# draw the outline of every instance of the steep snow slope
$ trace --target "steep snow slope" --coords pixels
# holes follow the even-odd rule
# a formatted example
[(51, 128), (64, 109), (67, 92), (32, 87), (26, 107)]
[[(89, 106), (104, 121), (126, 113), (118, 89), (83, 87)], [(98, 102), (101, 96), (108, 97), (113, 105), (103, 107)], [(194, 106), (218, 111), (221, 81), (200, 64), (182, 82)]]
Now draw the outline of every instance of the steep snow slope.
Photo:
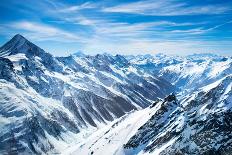
[(135, 134), (136, 130), (148, 120), (156, 110), (155, 108), (149, 108), (149, 107), (142, 110), (137, 111), (133, 111), (118, 119), (114, 121), (105, 127), (96, 132), (86, 139), (81, 142), (66, 149), (62, 154), (94, 154), (101, 155), (99, 154), (104, 154), (108, 155), (115, 154), (119, 155), (123, 154), (123, 144), (127, 142), (132, 135)]
[(93, 56), (77, 55), (66, 57), (54, 57), (29, 41), (20, 35), (16, 35), (10, 41), (0, 48), (0, 119), (2, 129), (0, 133), (0, 153), (35, 153), (39, 154), (53, 152), (51, 153), (60, 152), (61, 147), (57, 147), (58, 144), (67, 145), (77, 137), (83, 137), (83, 133), (90, 134), (101, 127), (133, 110), (140, 109), (147, 107), (158, 97), (162, 97), (174, 90), (174, 88), (170, 83), (155, 76), (152, 76), (138, 69), (127, 61), (124, 57), (119, 55), (113, 56), (105, 54)]
[[(232, 75), (228, 75), (218, 81), (203, 88), (199, 91), (194, 92), (194, 94), (187, 96), (180, 102), (177, 103), (174, 96), (170, 96), (163, 101), (160, 109), (153, 115), (149, 121), (139, 128), (138, 132), (124, 145), (125, 150), (125, 154), (226, 154), (228, 155), (232, 153), (232, 118)], [(168, 102), (167, 102), (170, 97), (174, 98)]]

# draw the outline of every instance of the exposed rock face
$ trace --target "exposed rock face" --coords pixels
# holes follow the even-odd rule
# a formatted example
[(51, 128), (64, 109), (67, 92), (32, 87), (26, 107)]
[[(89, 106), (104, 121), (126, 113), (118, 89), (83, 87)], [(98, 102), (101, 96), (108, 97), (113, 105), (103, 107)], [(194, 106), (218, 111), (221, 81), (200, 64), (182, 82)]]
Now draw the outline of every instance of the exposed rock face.
[(132, 151), (138, 149), (137, 152), (143, 151), (152, 153), (157, 151), (161, 154), (223, 154), (227, 155), (232, 153), (232, 127), (231, 129), (232, 121), (231, 117), (232, 115), (232, 76), (230, 75), (209, 86), (202, 88), (201, 90), (178, 102), (176, 100), (174, 95), (170, 95), (163, 100), (156, 103), (157, 107), (160, 103), (159, 109), (146, 124), (144, 124), (132, 138), (124, 145), (124, 149)]
[[(174, 119), (179, 115), (181, 110), (177, 105), (177, 103), (176, 98), (174, 94), (172, 94), (168, 96), (162, 101), (158, 101), (160, 102), (155, 105), (158, 106), (159, 106), (159, 110), (156, 111), (156, 112), (147, 123), (140, 127), (136, 135), (135, 135), (129, 140), (127, 144), (124, 145), (124, 147), (128, 149), (131, 148), (135, 148), (140, 146), (141, 145), (149, 145), (147, 146), (146, 146), (145, 150), (149, 150), (157, 145), (157, 143), (162, 142), (165, 138), (166, 136), (169, 137), (171, 133), (171, 132), (171, 130), (169, 134), (165, 135), (165, 137), (160, 137), (156, 142), (148, 144), (155, 136), (159, 134), (162, 129), (167, 124), (165, 123), (173, 122)], [(174, 131), (172, 131), (172, 132), (176, 132)]]

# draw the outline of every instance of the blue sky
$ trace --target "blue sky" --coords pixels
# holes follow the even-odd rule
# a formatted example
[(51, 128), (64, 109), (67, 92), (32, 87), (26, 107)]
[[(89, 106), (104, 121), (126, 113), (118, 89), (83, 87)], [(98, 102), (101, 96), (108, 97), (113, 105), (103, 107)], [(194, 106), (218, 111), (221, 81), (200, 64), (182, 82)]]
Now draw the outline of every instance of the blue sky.
[(186, 54), (212, 52), (225, 55), (232, 55), (232, 1), (218, 0), (191, 0), (187, 1), (179, 0), (143, 0), (139, 1), (123, 0), (107, 0), (95, 1), (73, 0), (66, 1), (56, 0), (25, 0), (21, 1), (17, 0), (1, 0), (0, 5), (0, 44), (2, 45), (18, 32), (47, 51), (58, 56), (70, 54), (79, 51), (84, 51), (85, 53), (92, 54), (107, 52), (113, 54), (117, 53), (126, 54), (160, 53), (186, 55)]

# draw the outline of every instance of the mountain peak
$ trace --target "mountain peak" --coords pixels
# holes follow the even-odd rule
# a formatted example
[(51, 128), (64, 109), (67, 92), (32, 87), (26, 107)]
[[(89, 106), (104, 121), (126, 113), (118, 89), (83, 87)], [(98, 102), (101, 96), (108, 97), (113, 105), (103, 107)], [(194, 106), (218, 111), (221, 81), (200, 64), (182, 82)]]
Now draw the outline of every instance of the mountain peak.
[(25, 43), (25, 42), (29, 42), (25, 37), (20, 34), (16, 34), (12, 39), (5, 44), (5, 45), (9, 43), (11, 44), (9, 45), (17, 45), (15, 44), (20, 45), (21, 45)]
[(34, 44), (28, 40), (23, 36), (20, 34), (16, 34), (14, 37), (1, 47), (0, 48), (0, 56), (2, 57), (10, 55), (14, 55), (19, 53), (23, 53), (29, 56), (29, 55), (31, 56), (35, 55), (39, 55), (39, 53), (45, 53), (45, 51), (44, 51)]
[(20, 52), (18, 49), (23, 46), (26, 42), (29, 42), (26, 38), (19, 34), (16, 34), (14, 37), (1, 47), (0, 48), (0, 56), (5, 56), (13, 54)]
[(87, 56), (83, 53), (85, 52), (79, 51), (78, 51), (72, 55), (74, 55), (74, 56), (78, 57), (82, 57)]
[(173, 93), (169, 94), (171, 95), (166, 96), (164, 100), (169, 102), (176, 101), (177, 100), (175, 94)]
[(20, 34), (16, 34), (10, 41), (25, 41), (23, 42), (28, 41), (25, 37)]

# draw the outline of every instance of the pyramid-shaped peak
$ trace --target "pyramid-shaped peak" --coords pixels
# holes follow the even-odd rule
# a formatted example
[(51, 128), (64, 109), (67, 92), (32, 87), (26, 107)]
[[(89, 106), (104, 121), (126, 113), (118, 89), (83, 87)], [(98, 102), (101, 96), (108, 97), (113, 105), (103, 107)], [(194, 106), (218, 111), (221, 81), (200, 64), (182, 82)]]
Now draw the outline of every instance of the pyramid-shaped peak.
[(20, 34), (16, 34), (13, 38), (17, 38), (15, 37), (20, 38), (24, 38), (25, 40), (25, 37)]
[(25, 37), (20, 34), (16, 34), (9, 42), (12, 44), (10, 45), (21, 45), (27, 42), (31, 42), (25, 38)]
[(15, 40), (20, 41), (21, 40), (28, 41), (25, 37), (20, 34), (16, 34), (11, 40)]
[(30, 43), (26, 38), (19, 34), (16, 34), (14, 37), (1, 47), (0, 48), (0, 56), (5, 56), (18, 53), (22, 51), (24, 52), (26, 50), (18, 50), (23, 48), (26, 49), (28, 48), (24, 46), (26, 43)]
[(46, 52), (28, 40), (23, 36), (19, 34), (16, 34), (14, 37), (0, 48), (0, 56), (5, 56), (12, 55), (20, 53), (23, 53), (27, 55), (28, 56), (36, 56), (41, 55), (45, 53)]
[(25, 42), (29, 42), (25, 37), (19, 34), (16, 34), (13, 38), (8, 41), (3, 47), (6, 46), (12, 46), (10, 47), (15, 46), (13, 47), (19, 46), (25, 43)]

